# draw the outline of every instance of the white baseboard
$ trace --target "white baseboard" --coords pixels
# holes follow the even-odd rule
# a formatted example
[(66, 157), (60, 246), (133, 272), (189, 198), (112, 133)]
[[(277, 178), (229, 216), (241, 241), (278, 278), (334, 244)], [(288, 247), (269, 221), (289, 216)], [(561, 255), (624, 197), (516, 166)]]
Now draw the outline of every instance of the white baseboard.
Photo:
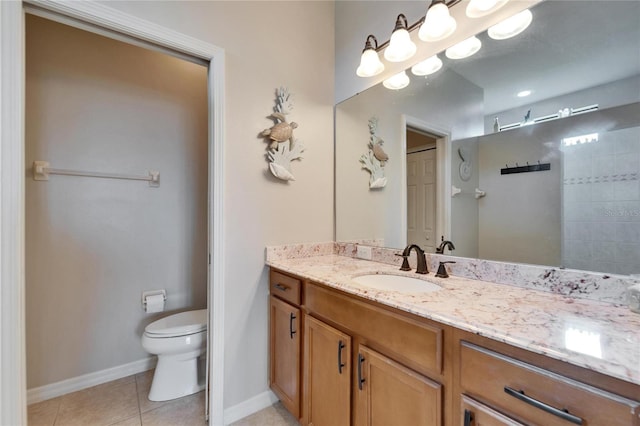
[(35, 403), (87, 388), (135, 374), (154, 368), (157, 361), (157, 357), (150, 357), (141, 360), (72, 378), (35, 388), (27, 389), (27, 404)]
[(224, 424), (227, 425), (232, 423), (270, 406), (280, 400), (272, 391), (268, 390), (258, 395), (224, 410)]

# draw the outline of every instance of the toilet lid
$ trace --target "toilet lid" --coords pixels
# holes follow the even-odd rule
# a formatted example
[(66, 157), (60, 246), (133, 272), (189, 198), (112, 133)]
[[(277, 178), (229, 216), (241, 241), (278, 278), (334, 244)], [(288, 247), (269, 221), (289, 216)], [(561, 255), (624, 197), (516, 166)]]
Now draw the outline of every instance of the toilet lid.
[(145, 331), (146, 334), (166, 337), (191, 334), (206, 330), (207, 326), (207, 309), (202, 310), (188, 311), (168, 316), (153, 322), (146, 326)]

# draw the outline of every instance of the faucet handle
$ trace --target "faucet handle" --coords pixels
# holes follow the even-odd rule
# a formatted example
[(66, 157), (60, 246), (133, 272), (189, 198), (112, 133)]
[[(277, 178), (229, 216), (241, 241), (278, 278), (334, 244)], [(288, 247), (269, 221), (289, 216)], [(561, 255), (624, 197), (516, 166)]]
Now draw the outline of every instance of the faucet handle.
[(450, 263), (457, 263), (454, 261), (442, 261), (440, 262), (439, 263), (438, 270), (435, 276), (441, 278), (445, 278), (449, 277), (449, 275), (446, 269), (445, 264)]
[(396, 252), (395, 256), (398, 256), (403, 258), (403, 262), (401, 267), (400, 270), (405, 271), (410, 271), (411, 269), (408, 262), (408, 255), (401, 254), (397, 254)]

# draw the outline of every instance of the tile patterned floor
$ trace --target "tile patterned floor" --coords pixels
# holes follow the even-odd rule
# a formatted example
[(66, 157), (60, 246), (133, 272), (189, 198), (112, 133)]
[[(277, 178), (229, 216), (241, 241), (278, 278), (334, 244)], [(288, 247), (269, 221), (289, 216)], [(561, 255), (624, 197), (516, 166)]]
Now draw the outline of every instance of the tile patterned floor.
[[(206, 425), (204, 414), (205, 401), (203, 392), (178, 399), (164, 402), (152, 402), (147, 399), (154, 371), (149, 371), (34, 404), (28, 407), (28, 426), (193, 426)], [(299, 422), (278, 403), (232, 424), (234, 426), (297, 426)]]
[(129, 426), (156, 425), (160, 426), (187, 425), (206, 425), (204, 414), (205, 401), (203, 392), (178, 399), (164, 402), (151, 402), (147, 398), (153, 375), (153, 370), (141, 373), (41, 402), (28, 406), (28, 426)]
[(298, 426), (299, 424), (297, 420), (284, 408), (280, 402), (279, 402), (271, 406), (266, 408), (234, 423), (230, 426)]

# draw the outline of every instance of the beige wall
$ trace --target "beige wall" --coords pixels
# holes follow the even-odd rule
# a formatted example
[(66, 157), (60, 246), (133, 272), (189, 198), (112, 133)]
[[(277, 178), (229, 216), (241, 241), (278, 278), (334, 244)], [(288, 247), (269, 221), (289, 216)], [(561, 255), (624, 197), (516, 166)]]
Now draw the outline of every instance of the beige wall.
[[(268, 278), (264, 260), (264, 247), (269, 245), (306, 241), (329, 241), (333, 239), (333, 119), (334, 59), (334, 3), (329, 1), (241, 2), (144, 2), (117, 1), (107, 5), (224, 48), (226, 52), (225, 149), (225, 298), (225, 407), (233, 406), (267, 390), (268, 339)], [(300, 124), (294, 135), (306, 146), (303, 161), (293, 164), (294, 182), (284, 183), (271, 177), (265, 160), (266, 144), (256, 135), (273, 123), (267, 117), (273, 110), (276, 87), (287, 86), (295, 96), (295, 106), (290, 118)]]
[(161, 187), (152, 188), (145, 182), (52, 175), (47, 183), (26, 179), (26, 278), (27, 366), (28, 388), (32, 388), (144, 359), (148, 356), (139, 343), (144, 326), (160, 315), (143, 313), (140, 301), (142, 291), (163, 288), (168, 292), (167, 312), (206, 307), (207, 117), (207, 68), (28, 15), (26, 54), (26, 169), (30, 173), (33, 160), (50, 161), (51, 167), (145, 175), (150, 168), (161, 172)]

